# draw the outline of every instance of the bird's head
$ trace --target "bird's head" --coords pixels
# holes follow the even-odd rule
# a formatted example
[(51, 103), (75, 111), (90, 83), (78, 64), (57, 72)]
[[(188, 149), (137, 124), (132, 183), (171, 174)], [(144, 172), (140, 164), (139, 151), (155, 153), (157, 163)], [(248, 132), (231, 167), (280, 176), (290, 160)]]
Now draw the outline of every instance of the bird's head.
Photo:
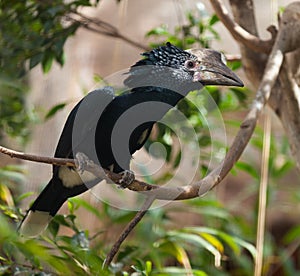
[[(145, 81), (145, 77), (153, 76), (157, 79), (166, 79), (169, 73), (162, 74), (162, 68), (172, 68), (172, 75), (171, 79), (175, 80), (177, 83), (182, 82), (197, 85), (212, 85), (235, 86), (243, 87), (243, 82), (227, 67), (224, 55), (219, 52), (209, 49), (194, 49), (186, 51), (180, 49), (168, 42), (167, 42), (165, 46), (162, 46), (142, 54), (145, 58), (139, 61), (131, 67), (130, 74), (131, 76), (125, 80), (125, 84), (132, 88), (132, 83), (136, 84), (137, 79), (141, 80), (141, 76), (142, 74)], [(140, 66), (147, 67), (154, 67), (147, 71), (141, 68)]]

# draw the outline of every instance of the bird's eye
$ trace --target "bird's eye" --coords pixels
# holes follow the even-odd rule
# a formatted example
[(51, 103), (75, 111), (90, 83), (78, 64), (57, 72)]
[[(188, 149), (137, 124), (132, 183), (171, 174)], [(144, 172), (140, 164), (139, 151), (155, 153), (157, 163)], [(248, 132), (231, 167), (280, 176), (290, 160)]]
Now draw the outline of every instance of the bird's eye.
[(187, 60), (185, 63), (185, 67), (188, 69), (192, 69), (196, 66), (196, 62), (192, 60)]

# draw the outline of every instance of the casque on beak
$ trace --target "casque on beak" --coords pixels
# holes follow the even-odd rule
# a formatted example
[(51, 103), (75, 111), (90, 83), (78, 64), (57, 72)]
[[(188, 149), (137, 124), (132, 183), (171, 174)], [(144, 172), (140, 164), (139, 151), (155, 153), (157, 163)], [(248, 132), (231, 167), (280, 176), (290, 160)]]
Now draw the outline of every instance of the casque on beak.
[(193, 78), (194, 82), (200, 82), (204, 85), (215, 85), (230, 86), (234, 86), (243, 87), (244, 85), (237, 75), (230, 69), (226, 66), (225, 61), (221, 53), (210, 49), (197, 49), (188, 51), (197, 56), (199, 62), (195, 69)]

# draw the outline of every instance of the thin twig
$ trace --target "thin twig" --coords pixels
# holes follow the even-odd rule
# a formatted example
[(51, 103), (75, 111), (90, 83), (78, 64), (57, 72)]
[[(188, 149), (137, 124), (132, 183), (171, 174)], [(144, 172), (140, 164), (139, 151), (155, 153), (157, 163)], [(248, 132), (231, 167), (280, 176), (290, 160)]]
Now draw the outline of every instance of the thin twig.
[(0, 152), (4, 154), (8, 155), (12, 158), (16, 158), (24, 160), (42, 163), (58, 165), (59, 166), (66, 166), (75, 167), (75, 159), (57, 158), (47, 157), (30, 154), (25, 154), (25, 153), (9, 149), (2, 146), (0, 146)]
[[(65, 16), (64, 19), (70, 21), (79, 23), (81, 27), (98, 34), (104, 35), (109, 37), (113, 37), (122, 40), (135, 47), (146, 51), (149, 51), (151, 48), (139, 42), (132, 39), (124, 34), (120, 33), (120, 31), (114, 26), (109, 23), (102, 20), (96, 18), (92, 18), (85, 15), (76, 11), (72, 11), (72, 13), (70, 14)], [(226, 57), (227, 61), (240, 61), (241, 59), (241, 55), (237, 54), (226, 54)], [(78, 17), (80, 18), (74, 18), (74, 15)]]
[[(65, 20), (68, 20), (72, 22), (76, 22), (80, 24), (80, 26), (90, 31), (103, 35), (120, 39), (135, 47), (146, 51), (150, 50), (151, 49), (147, 46), (141, 43), (136, 41), (121, 33), (120, 32), (117, 28), (109, 23), (99, 19), (93, 18), (91, 18), (83, 14), (73, 10), (71, 14), (65, 16)], [(78, 17), (79, 18), (74, 18), (74, 16)]]
[(257, 236), (256, 243), (257, 253), (255, 263), (255, 271), (253, 275), (258, 276), (262, 275), (263, 261), (264, 240), (265, 234), (266, 211), (267, 207), (267, 193), (269, 165), (270, 150), (271, 132), (271, 120), (270, 115), (267, 111), (265, 115), (264, 126), (264, 131), (263, 148), (262, 161), (261, 178), (259, 192), (258, 216), (257, 231)]
[(134, 228), (144, 216), (147, 212), (154, 201), (156, 197), (151, 196), (146, 199), (146, 200), (141, 208), (136, 214), (135, 216), (129, 223), (123, 231), (117, 240), (114, 244), (107, 256), (104, 263), (104, 266), (108, 267), (119, 250), (120, 247), (123, 242), (128, 236)]

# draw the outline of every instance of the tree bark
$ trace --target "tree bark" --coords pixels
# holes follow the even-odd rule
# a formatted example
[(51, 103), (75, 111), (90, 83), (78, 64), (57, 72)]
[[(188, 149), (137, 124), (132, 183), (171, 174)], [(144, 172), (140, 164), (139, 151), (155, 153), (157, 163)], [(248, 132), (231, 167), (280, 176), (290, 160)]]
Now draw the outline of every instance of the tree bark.
[[(281, 37), (277, 41), (279, 46), (285, 54), (285, 60), (277, 82), (273, 88), (269, 102), (269, 105), (278, 116), (282, 123), (284, 129), (288, 138), (292, 154), (297, 164), (298, 169), (300, 169), (300, 100), (299, 93), (300, 73), (299, 64), (300, 54), (299, 45), (300, 24), (298, 23), (300, 18), (300, 3), (296, 2), (287, 6), (280, 23), (279, 29)], [(252, 84), (252, 88), (257, 88), (261, 80), (265, 66), (267, 54), (261, 53), (257, 53), (248, 47), (243, 43), (238, 41), (241, 50), (243, 66), (246, 75)], [(234, 18), (237, 23), (251, 34), (258, 36), (255, 19), (253, 0), (230, 0), (230, 2)], [(295, 52), (287, 54), (290, 50)]]
[[(251, 83), (252, 89), (256, 90), (260, 83), (265, 67), (267, 59), (267, 55), (263, 53), (259, 53), (254, 51), (245, 45), (245, 44), (238, 41), (242, 57), (243, 68), (247, 77)], [(233, 15), (236, 22), (242, 27), (250, 33), (256, 36), (258, 36), (257, 26), (256, 23), (254, 9), (254, 5), (252, 0), (230, 0)]]

